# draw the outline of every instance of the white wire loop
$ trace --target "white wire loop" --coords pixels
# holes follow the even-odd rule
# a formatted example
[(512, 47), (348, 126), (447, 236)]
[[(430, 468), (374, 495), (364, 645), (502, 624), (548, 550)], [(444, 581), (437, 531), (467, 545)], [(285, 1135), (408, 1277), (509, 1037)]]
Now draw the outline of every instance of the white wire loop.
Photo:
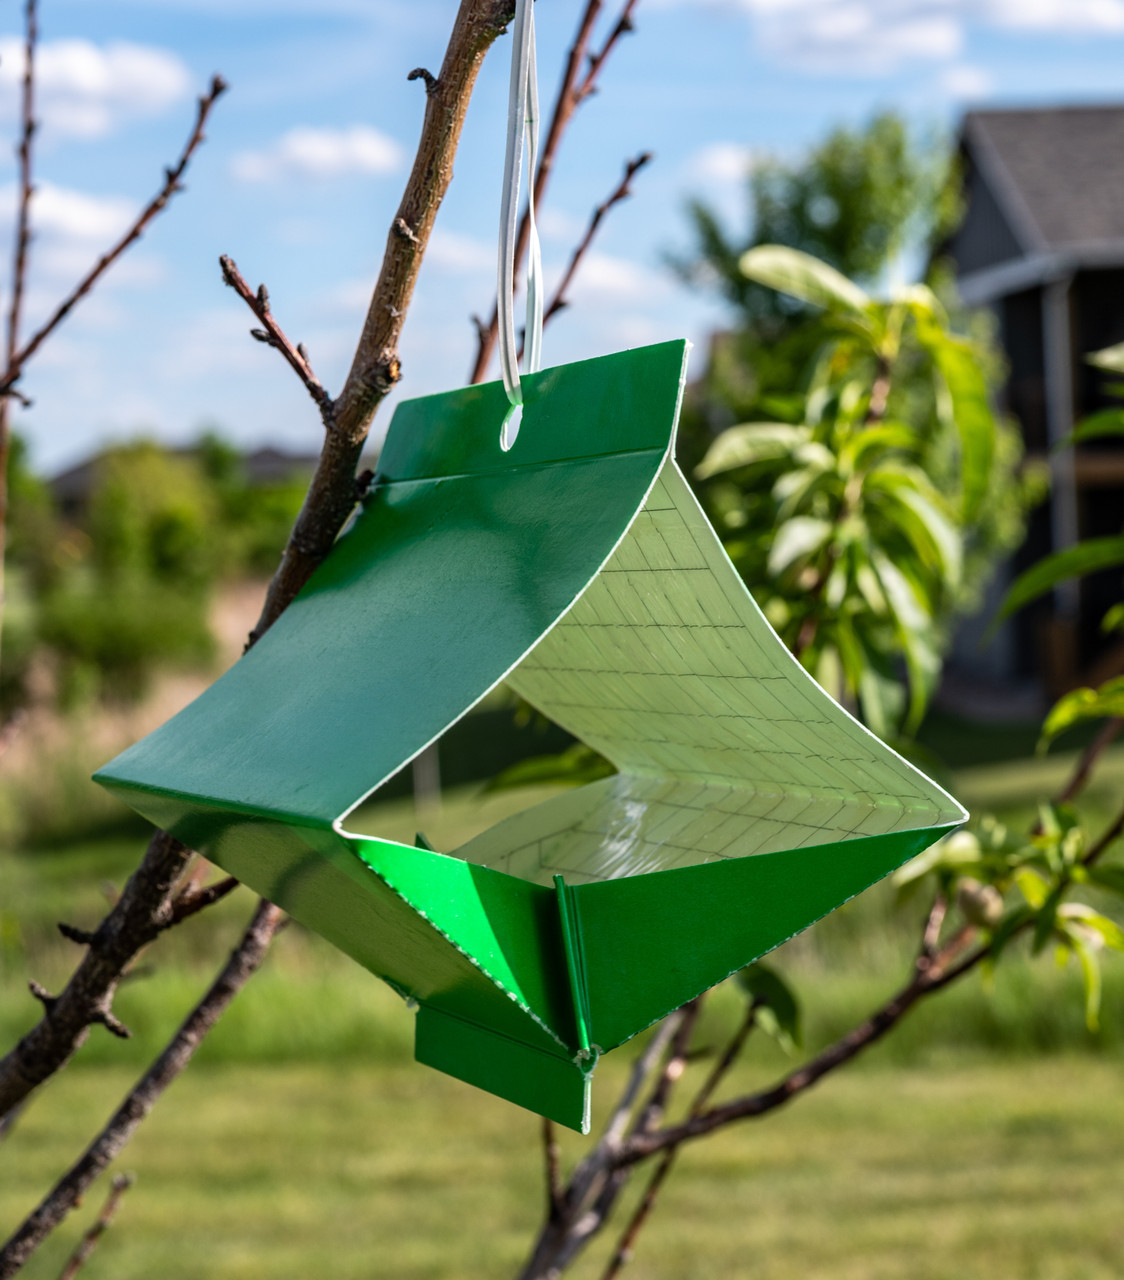
[(534, 373), (542, 367), (543, 295), (541, 249), (535, 220), (533, 188), (538, 154), (539, 120), (533, 0), (516, 0), (506, 147), (501, 207), (498, 272), (498, 338), (501, 373), (510, 406), (501, 430), (501, 448), (510, 450), (520, 427), (523, 402), (514, 319), (515, 252), (524, 151), (528, 158), (528, 197), (529, 249), (524, 346), (524, 372)]

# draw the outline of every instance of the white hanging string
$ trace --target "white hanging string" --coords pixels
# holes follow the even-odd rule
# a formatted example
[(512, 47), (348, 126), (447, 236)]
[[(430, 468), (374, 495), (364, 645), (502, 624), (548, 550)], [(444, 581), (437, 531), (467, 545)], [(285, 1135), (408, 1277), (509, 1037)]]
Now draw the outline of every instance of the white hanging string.
[(543, 314), (542, 264), (540, 244), (534, 217), (533, 185), (537, 163), (539, 117), (534, 28), (533, 0), (516, 0), (507, 134), (500, 223), (498, 277), (498, 336), (501, 373), (510, 406), (501, 430), (501, 448), (512, 447), (521, 422), (522, 396), (514, 321), (514, 300), (515, 250), (524, 149), (528, 152), (528, 194), (529, 246), (524, 353), (524, 371), (530, 373), (541, 369)]

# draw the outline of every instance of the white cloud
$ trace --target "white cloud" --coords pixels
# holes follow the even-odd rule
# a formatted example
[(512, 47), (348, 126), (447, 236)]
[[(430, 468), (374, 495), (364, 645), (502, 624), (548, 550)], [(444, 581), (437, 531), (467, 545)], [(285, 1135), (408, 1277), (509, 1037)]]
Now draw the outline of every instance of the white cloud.
[(386, 135), (368, 125), (355, 125), (342, 129), (299, 126), (289, 130), (269, 146), (261, 150), (244, 152), (234, 157), (231, 167), (234, 176), (241, 181), (274, 181), (289, 178), (328, 178), (357, 173), (381, 175), (396, 171), (402, 163), (402, 151), (398, 144)]
[(990, 96), (994, 89), (994, 78), (986, 69), (968, 64), (957, 64), (947, 68), (940, 77), (940, 86), (944, 93), (955, 99), (974, 101)]
[(1124, 32), (1124, 2), (1120, 0), (989, 0), (988, 9), (996, 22), (1006, 26), (1063, 32), (1075, 34), (1093, 32)]
[[(112, 245), (132, 222), (138, 206), (128, 198), (94, 195), (39, 180), (32, 200), (31, 217), (33, 236), (30, 253), (30, 281), (29, 310), (34, 314), (58, 303), (60, 294), (89, 270), (100, 253)], [(163, 279), (164, 263), (151, 251), (129, 254), (116, 264), (107, 281), (113, 285), (149, 286)], [(0, 188), (0, 240), (9, 240), (17, 201), (17, 185), (9, 182)]]
[[(813, 70), (884, 75), (916, 61), (947, 62), (961, 53), (969, 27), (1017, 28), (1072, 35), (1094, 32), (1124, 33), (1124, 0), (732, 0), (751, 19), (755, 34), (765, 49), (788, 62)], [(682, 3), (706, 3), (710, 0), (678, 0)]]
[(631, 260), (592, 251), (584, 257), (569, 295), (571, 301), (591, 303), (597, 302), (648, 303), (663, 297), (669, 290), (670, 284), (665, 274)]
[(435, 226), (426, 251), (426, 262), (454, 273), (465, 274), (484, 272), (494, 273), (497, 268), (497, 245), (464, 234), (447, 231)]
[[(176, 55), (166, 49), (123, 42), (113, 42), (100, 46), (82, 38), (42, 42), (35, 57), (38, 112), (48, 133), (85, 138), (107, 135), (129, 118), (150, 116), (186, 97), (192, 84), (188, 68)], [(22, 39), (12, 36), (0, 37), (0, 110), (8, 118), (18, 111), (19, 86), (23, 76), (25, 60)]]
[(702, 148), (689, 158), (687, 165), (687, 177), (693, 181), (710, 182), (726, 184), (743, 183), (748, 176), (754, 161), (754, 151), (743, 144), (731, 142), (716, 142)]

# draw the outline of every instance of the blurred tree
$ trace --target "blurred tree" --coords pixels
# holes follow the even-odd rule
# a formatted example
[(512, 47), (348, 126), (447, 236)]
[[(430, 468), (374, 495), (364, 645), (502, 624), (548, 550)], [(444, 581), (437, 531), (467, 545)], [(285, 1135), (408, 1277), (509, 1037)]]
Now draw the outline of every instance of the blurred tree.
[(747, 226), (740, 234), (725, 228), (716, 210), (697, 198), (688, 204), (688, 215), (695, 241), (691, 255), (672, 260), (680, 274), (690, 282), (717, 289), (740, 314), (740, 326), (759, 330), (761, 336), (776, 336), (791, 316), (805, 311), (797, 300), (781, 299), (739, 270), (742, 253), (758, 244), (782, 244), (811, 254), (863, 285), (874, 286), (893, 261), (908, 248), (927, 245), (947, 232), (959, 215), (959, 198), (950, 151), (942, 142), (912, 136), (901, 116), (884, 111), (860, 129), (838, 128), (795, 162), (766, 157), (753, 164), (747, 176), (749, 203)]
[(979, 583), (1020, 539), (1029, 485), (1016, 472), (1020, 456), (1015, 433), (992, 414), (985, 375), (986, 351), (952, 330), (948, 314), (932, 289), (915, 285), (878, 302), (823, 261), (781, 246), (758, 246), (742, 256), (739, 266), (746, 278), (818, 310), (799, 324), (815, 349), (807, 384), (799, 393), (769, 398), (770, 420), (733, 425), (714, 440), (696, 471), (701, 496), (734, 561), (781, 637), (833, 695), (856, 706), (872, 730), (887, 739), (918, 728), (937, 678), (946, 631), (956, 613), (979, 602)]

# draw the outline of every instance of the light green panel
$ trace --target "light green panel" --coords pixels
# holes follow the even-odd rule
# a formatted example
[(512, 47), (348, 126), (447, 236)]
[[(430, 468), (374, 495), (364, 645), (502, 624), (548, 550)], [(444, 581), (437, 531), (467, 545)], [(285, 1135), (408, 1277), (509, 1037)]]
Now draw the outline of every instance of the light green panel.
[(594, 583), (508, 680), (521, 696), (614, 762), (622, 774), (508, 820), (459, 850), (458, 855), (546, 885), (559, 872), (570, 882), (588, 882), (963, 821), (963, 810), (952, 798), (865, 730), (827, 695), (782, 646), (735, 571), (671, 458), (629, 531)]

